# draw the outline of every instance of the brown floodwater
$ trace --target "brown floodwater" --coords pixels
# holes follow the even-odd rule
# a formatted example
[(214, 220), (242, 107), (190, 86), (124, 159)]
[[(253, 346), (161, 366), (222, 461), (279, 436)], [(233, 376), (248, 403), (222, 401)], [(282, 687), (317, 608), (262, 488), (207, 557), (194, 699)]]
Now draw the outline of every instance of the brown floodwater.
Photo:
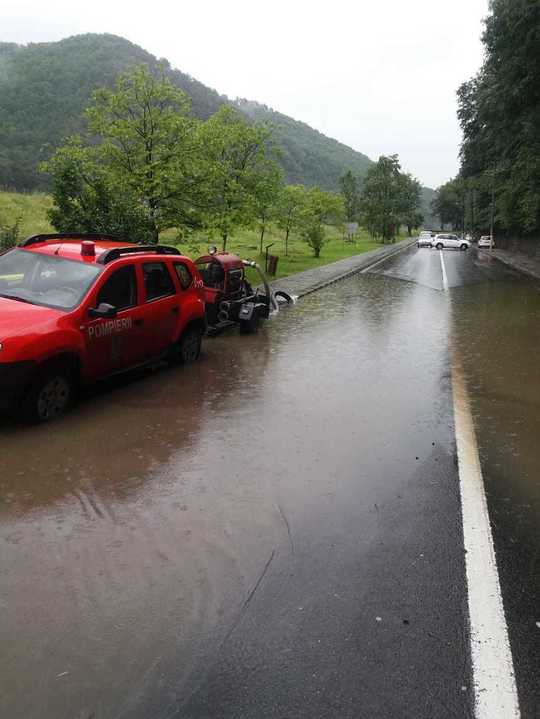
[[(375, 274), (363, 274), (304, 299), (269, 322), (256, 337), (229, 335), (206, 341), (200, 363), (186, 368), (165, 367), (95, 389), (68, 416), (48, 426), (27, 428), (0, 423), (0, 637), (3, 667), (0, 678), (0, 716), (12, 719), (108, 719), (114, 717), (170, 717), (196, 691), (267, 575), (311, 560), (336, 544), (350, 555), (362, 552), (380, 530), (378, 508), (401, 491), (436, 443), (449, 457), (454, 452), (448, 374), (450, 338), (461, 348), (474, 400), (484, 460), (497, 472), (487, 477), (500, 489), (512, 477), (511, 499), (523, 507), (519, 519), (528, 538), (540, 528), (538, 479), (540, 376), (538, 372), (540, 297), (538, 287), (499, 270), (473, 265), (459, 254), (449, 262), (449, 280), (454, 286), (452, 311), (442, 291), (436, 254), (428, 261), (414, 251)], [(531, 571), (531, 556), (522, 567)]]

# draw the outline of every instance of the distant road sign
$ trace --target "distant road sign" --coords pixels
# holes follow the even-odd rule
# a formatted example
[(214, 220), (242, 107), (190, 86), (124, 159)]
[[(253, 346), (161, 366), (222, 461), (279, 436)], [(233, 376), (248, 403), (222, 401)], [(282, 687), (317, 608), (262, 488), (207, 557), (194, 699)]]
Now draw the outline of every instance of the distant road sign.
[(346, 223), (346, 226), (348, 235), (353, 235), (357, 232), (358, 228), (358, 223), (356, 222)]

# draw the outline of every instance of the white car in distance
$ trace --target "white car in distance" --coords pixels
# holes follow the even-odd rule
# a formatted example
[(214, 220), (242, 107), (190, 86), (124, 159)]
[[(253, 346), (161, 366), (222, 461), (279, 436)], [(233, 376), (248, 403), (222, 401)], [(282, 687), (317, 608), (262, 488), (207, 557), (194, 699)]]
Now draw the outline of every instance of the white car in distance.
[(431, 240), (434, 247), (439, 250), (447, 249), (451, 248), (455, 249), (466, 250), (470, 248), (471, 243), (467, 240), (459, 237), (455, 234), (439, 233)]
[(495, 245), (492, 237), (488, 235), (486, 236), (481, 236), (478, 241), (478, 245), (477, 243), (478, 248), (488, 248), (490, 249), (495, 247)]
[(433, 247), (432, 238), (432, 233), (429, 231), (421, 231), (417, 239), (417, 248), (424, 247)]

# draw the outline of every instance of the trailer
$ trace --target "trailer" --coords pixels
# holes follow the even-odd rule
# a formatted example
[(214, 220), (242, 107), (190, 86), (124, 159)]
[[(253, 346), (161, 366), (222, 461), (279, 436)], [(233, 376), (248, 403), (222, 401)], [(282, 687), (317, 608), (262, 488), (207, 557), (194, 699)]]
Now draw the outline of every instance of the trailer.
[[(241, 334), (251, 334), (257, 332), (262, 321), (269, 318), (272, 314), (278, 311), (280, 302), (291, 303), (292, 297), (282, 290), (273, 291), (265, 275), (257, 263), (251, 260), (244, 260), (234, 254), (223, 251), (219, 252), (211, 245), (207, 254), (194, 261), (203, 282), (206, 311), (207, 331), (209, 335), (215, 335), (230, 327), (239, 326)], [(253, 268), (257, 274), (261, 284), (254, 288), (246, 276), (246, 268)]]

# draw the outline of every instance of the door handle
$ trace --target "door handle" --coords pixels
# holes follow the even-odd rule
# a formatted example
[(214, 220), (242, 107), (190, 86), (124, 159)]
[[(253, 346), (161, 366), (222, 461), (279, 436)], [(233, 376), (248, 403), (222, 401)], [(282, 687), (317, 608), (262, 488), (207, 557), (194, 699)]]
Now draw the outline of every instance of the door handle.
[(139, 318), (134, 320), (134, 324), (137, 326), (141, 326), (144, 324), (144, 320), (143, 318)]

